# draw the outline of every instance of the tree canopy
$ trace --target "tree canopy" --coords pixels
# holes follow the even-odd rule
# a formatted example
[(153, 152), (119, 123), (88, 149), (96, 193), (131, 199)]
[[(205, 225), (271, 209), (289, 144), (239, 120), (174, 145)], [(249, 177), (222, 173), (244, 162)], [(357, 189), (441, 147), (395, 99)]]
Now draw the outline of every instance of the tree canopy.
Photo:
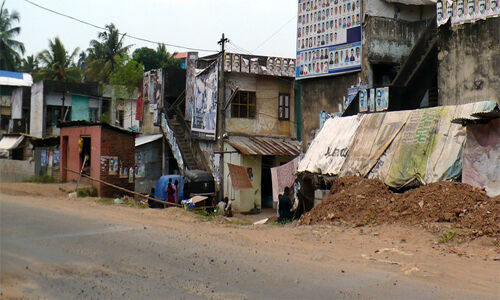
[(0, 69), (13, 71), (18, 68), (22, 60), (21, 58), (25, 51), (25, 48), (23, 43), (15, 39), (19, 34), (22, 29), (14, 24), (20, 21), (19, 13), (16, 11), (9, 12), (7, 8), (4, 8), (5, 0), (4, 0), (0, 8)]
[(144, 65), (145, 71), (149, 71), (153, 69), (168, 67), (180, 67), (182, 62), (178, 59), (174, 58), (175, 53), (171, 54), (167, 51), (164, 44), (159, 44), (156, 50), (148, 47), (144, 47), (136, 49), (133, 53), (133, 59)]
[(36, 80), (54, 80), (66, 82), (77, 82), (81, 80), (81, 72), (75, 67), (74, 62), (75, 57), (80, 49), (77, 48), (69, 55), (64, 46), (57, 36), (53, 41), (49, 39), (49, 48), (39, 53), (38, 60), (43, 67), (35, 73)]

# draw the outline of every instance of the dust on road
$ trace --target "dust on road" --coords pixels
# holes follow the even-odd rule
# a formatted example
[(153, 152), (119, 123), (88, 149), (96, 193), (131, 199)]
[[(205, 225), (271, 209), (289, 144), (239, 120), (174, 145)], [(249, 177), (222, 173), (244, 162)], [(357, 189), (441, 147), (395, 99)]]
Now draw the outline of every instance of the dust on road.
[[(66, 195), (70, 185), (9, 184), (0, 186), (0, 210), (2, 215), (1, 290), (2, 298), (118, 298), (252, 299), (301, 298), (376, 299), (389, 297), (398, 298), (496, 298), (499, 294), (499, 252), (490, 239), (485, 236), (471, 242), (439, 244), (436, 236), (418, 227), (393, 225), (365, 226), (361, 228), (328, 225), (300, 226), (293, 224), (284, 226), (268, 225), (259, 226), (230, 224), (222, 220), (211, 222), (184, 210), (173, 208), (162, 210), (140, 209), (117, 205), (104, 205), (92, 198), (68, 199)], [(36, 249), (27, 249), (35, 244)]]

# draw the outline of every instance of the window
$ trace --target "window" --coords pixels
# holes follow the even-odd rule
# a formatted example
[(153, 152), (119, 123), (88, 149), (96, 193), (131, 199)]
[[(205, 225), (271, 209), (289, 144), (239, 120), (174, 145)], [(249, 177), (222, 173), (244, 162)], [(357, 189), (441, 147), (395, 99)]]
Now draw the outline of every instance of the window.
[(290, 118), (290, 95), (288, 94), (280, 94), (279, 97), (279, 102), (278, 119), (281, 120), (289, 120)]
[(97, 108), (89, 108), (89, 121), (92, 122), (98, 122), (99, 120), (98, 111), (100, 110)]
[(117, 121), (119, 126), (123, 128), (124, 126), (124, 116), (125, 118), (124, 112), (123, 110), (119, 110), (118, 112), (117, 110)]
[(235, 96), (231, 104), (231, 118), (255, 118), (256, 110), (256, 93), (254, 92), (243, 91), (239, 91)]

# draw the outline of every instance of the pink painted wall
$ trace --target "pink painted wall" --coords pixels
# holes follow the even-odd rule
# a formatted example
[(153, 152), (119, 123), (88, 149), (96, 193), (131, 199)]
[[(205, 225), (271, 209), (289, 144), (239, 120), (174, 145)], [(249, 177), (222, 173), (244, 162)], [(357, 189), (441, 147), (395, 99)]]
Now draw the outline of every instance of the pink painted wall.
[[(67, 152), (61, 149), (61, 178), (65, 178), (63, 173), (67, 171), (63, 167), (66, 160), (67, 164), (67, 168), (78, 172), (80, 170), (82, 163), (78, 149), (78, 142), (81, 137), (91, 137), (91, 154), (90, 173), (92, 178), (100, 179), (100, 167), (101, 145), (101, 126), (85, 126), (83, 127), (71, 127), (61, 128), (60, 136), (61, 140), (61, 145), (63, 145), (63, 139), (66, 135), (68, 138)], [(66, 179), (68, 181), (77, 180), (79, 175), (68, 171)]]

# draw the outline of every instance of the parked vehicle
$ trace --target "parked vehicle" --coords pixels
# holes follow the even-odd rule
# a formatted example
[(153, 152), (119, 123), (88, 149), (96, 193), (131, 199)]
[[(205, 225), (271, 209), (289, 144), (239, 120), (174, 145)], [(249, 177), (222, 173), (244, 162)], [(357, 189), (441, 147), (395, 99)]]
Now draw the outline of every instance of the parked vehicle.
[[(213, 202), (215, 199), (215, 182), (211, 173), (200, 170), (193, 170), (191, 171), (186, 171), (184, 175), (165, 175), (160, 177), (156, 184), (154, 191), (154, 198), (162, 201), (167, 202), (168, 198), (166, 190), (168, 185), (169, 179), (171, 179), (172, 184), (178, 179), (180, 189), (179, 196), (180, 200), (188, 199), (194, 196), (206, 196), (205, 206), (214, 206)], [(150, 207), (157, 207), (159, 203), (149, 202)]]

